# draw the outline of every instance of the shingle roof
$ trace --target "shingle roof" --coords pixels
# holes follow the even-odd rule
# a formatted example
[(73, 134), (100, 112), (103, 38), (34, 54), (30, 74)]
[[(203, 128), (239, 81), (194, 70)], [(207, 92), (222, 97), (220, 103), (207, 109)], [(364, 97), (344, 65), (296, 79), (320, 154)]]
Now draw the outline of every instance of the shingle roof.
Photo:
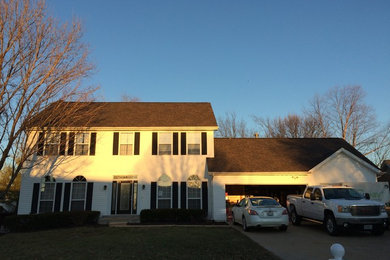
[(330, 156), (342, 147), (371, 165), (376, 167), (373, 163), (344, 140), (339, 138), (298, 138), (294, 139), (284, 138), (215, 138), (215, 158), (208, 158), (208, 170), (211, 172), (274, 172), (297, 171), (308, 171)]
[[(89, 115), (89, 111), (97, 111), (96, 115), (85, 125), (86, 120), (71, 120), (56, 126), (71, 127), (78, 127), (82, 126), (95, 127), (213, 127), (217, 127), (216, 120), (210, 103), (184, 103), (162, 102), (92, 102), (84, 104), (83, 108), (77, 113)], [(78, 103), (67, 102), (63, 102), (64, 107), (74, 105)], [(50, 113), (50, 106), (40, 114), (42, 117), (46, 113)]]

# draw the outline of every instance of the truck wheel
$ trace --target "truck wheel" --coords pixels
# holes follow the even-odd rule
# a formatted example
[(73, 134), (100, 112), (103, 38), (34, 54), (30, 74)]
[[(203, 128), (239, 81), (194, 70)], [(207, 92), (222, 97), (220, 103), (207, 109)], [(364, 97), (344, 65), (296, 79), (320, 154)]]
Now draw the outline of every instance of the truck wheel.
[(242, 219), (242, 223), (243, 231), (248, 231), (249, 228), (248, 228), (245, 217), (243, 215)]
[(291, 206), (291, 213), (290, 215), (292, 224), (295, 225), (300, 225), (301, 221), (301, 217), (298, 215), (294, 206)]
[(376, 225), (373, 227), (372, 234), (373, 234), (377, 236), (383, 235), (385, 231), (385, 227), (382, 225)]
[(333, 215), (331, 214), (327, 214), (325, 217), (324, 223), (327, 233), (333, 236), (338, 234), (339, 232), (337, 225), (337, 224)]

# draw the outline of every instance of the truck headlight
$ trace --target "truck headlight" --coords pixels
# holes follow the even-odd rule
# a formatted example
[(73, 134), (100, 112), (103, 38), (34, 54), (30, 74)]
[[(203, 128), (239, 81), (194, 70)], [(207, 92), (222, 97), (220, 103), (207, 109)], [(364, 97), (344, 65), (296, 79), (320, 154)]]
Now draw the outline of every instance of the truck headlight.
[(350, 206), (342, 206), (340, 205), (336, 208), (338, 208), (338, 212), (343, 213), (350, 213), (351, 209)]

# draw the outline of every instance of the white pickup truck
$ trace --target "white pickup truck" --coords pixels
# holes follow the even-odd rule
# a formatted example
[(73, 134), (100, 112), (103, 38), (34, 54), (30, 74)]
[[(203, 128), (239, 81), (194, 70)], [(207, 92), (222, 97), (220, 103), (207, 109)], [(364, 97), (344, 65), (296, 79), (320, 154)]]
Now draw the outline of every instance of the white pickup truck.
[(387, 225), (388, 217), (383, 203), (377, 201), (369, 200), (368, 196), (364, 196), (351, 187), (341, 186), (307, 186), (303, 195), (287, 195), (287, 207), (289, 211), (292, 223), (295, 225), (299, 225), (302, 219), (312, 220), (323, 223), (327, 231), (331, 235), (336, 235), (343, 228), (357, 227), (364, 230), (368, 230), (377, 235), (382, 235)]

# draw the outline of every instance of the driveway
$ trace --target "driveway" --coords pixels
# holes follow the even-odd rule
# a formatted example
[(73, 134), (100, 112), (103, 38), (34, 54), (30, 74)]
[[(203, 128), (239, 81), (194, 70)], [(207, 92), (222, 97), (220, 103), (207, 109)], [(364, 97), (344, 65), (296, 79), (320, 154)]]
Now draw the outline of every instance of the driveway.
[(281, 232), (276, 229), (267, 229), (253, 230), (249, 232), (243, 232), (241, 225), (233, 226), (271, 252), (283, 259), (296, 260), (318, 259), (319, 260), (323, 259), (327, 260), (333, 258), (330, 253), (330, 246), (335, 243), (339, 243), (343, 245), (345, 249), (345, 254), (344, 259), (348, 260), (371, 259), (375, 260), (390, 259), (390, 230), (386, 231), (383, 236), (374, 236), (368, 233), (360, 232), (354, 232), (344, 233), (335, 237), (329, 236), (324, 230), (322, 225), (308, 222), (304, 222), (299, 226), (289, 225), (287, 232)]

